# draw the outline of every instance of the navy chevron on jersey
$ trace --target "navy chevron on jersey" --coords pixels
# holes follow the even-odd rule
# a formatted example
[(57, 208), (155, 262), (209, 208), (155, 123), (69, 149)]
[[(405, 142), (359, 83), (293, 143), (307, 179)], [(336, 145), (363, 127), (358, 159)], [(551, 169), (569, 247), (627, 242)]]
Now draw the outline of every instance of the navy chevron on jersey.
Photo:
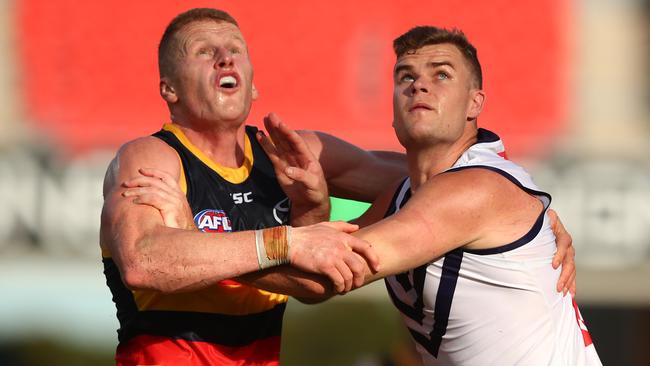
[[(519, 166), (505, 159), (505, 151), (499, 136), (480, 128), (477, 143), (464, 152), (448, 172), (464, 169), (488, 169), (501, 175), (521, 189), (537, 198), (543, 203), (544, 209), (528, 232), (518, 240), (494, 248), (475, 250), (458, 248), (429, 263), (404, 273), (387, 277), (385, 281), (388, 292), (394, 304), (401, 313), (405, 324), (416, 342), (416, 346), (426, 365), (602, 365), (576, 305), (571, 296), (556, 292), (555, 286), (561, 269), (552, 269), (551, 261), (556, 250), (555, 238), (546, 213), (551, 201), (550, 195), (538, 189), (527, 172)], [(411, 198), (410, 182), (407, 178), (396, 191), (386, 216), (394, 214)]]
[[(177, 294), (162, 294), (156, 291), (128, 290), (121, 281), (119, 272), (108, 251), (103, 251), (104, 271), (116, 305), (120, 327), (118, 334), (120, 343), (116, 358), (119, 364), (159, 364), (192, 365), (212, 364), (229, 365), (241, 364), (274, 365), (278, 363), (282, 320), (288, 296), (271, 293), (230, 280), (222, 281), (205, 289)], [(229, 168), (218, 165), (192, 144), (176, 125), (167, 124), (154, 135), (176, 150), (181, 164), (181, 184), (193, 213), (196, 226), (204, 232), (226, 232), (258, 229), (287, 224), (289, 216), (289, 201), (277, 181), (272, 164), (255, 138), (256, 128), (247, 126), (244, 153), (244, 164), (239, 168)]]

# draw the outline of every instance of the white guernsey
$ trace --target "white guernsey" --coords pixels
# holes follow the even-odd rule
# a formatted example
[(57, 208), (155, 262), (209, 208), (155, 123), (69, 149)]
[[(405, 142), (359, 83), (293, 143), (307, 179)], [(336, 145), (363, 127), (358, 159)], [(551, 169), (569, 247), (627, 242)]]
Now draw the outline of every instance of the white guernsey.
[[(475, 250), (459, 248), (431, 262), (404, 273), (386, 278), (386, 285), (393, 302), (402, 314), (404, 321), (412, 335), (425, 364), (468, 365), (601, 365), (573, 297), (556, 292), (555, 285), (561, 270), (554, 270), (550, 264), (556, 249), (555, 238), (546, 213), (551, 201), (550, 194), (539, 191), (526, 171), (519, 166), (503, 158), (503, 145), (495, 134), (479, 129), (478, 142), (465, 152), (449, 171), (482, 168), (497, 172), (524, 191), (536, 197), (542, 202), (544, 209), (528, 232), (518, 240), (495, 247)], [(396, 191), (388, 216), (398, 211), (410, 198), (410, 183), (408, 179)]]

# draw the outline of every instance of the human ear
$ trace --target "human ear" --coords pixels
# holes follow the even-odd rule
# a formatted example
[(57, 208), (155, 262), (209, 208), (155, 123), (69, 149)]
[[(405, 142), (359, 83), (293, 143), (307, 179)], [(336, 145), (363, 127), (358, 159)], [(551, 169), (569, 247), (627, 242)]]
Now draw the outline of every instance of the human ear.
[(467, 120), (473, 120), (477, 119), (481, 112), (485, 101), (485, 94), (483, 90), (477, 89), (472, 89), (470, 92), (470, 99), (467, 112)]
[(162, 97), (167, 103), (176, 103), (178, 100), (178, 96), (176, 95), (174, 87), (170, 84), (168, 79), (166, 78), (162, 78), (159, 85), (161, 98)]

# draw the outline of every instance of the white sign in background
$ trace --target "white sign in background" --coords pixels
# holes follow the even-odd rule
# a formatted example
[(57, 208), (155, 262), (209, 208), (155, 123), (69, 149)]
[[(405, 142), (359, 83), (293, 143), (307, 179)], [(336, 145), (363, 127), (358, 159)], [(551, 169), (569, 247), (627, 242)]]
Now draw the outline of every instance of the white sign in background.
[[(31, 150), (17, 150), (0, 155), (0, 255), (40, 253), (51, 256), (99, 259), (98, 234), (102, 201), (102, 181), (112, 153), (96, 153), (63, 164), (45, 153), (38, 153)], [(581, 265), (612, 268), (650, 261), (650, 167), (647, 163), (627, 160), (600, 161), (557, 159), (538, 165), (532, 173), (538, 185), (553, 196), (552, 204), (573, 236)]]

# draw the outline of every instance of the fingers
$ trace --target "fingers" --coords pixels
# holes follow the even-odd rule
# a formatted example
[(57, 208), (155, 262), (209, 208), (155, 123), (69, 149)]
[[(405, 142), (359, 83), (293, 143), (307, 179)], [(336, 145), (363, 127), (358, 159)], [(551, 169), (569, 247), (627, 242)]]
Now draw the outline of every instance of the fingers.
[(326, 276), (332, 281), (333, 287), (336, 293), (342, 293), (345, 289), (345, 281), (343, 277), (337, 267), (333, 265), (324, 270), (323, 273)]
[(130, 188), (124, 191), (122, 194), (125, 197), (130, 197), (135, 196), (136, 198), (132, 201), (137, 204), (144, 204), (152, 206), (160, 210), (164, 209), (167, 203), (169, 203), (172, 199), (167, 193), (157, 188), (153, 187), (139, 187), (135, 188)]
[(290, 165), (295, 166), (300, 166), (305, 168), (312, 162), (317, 160), (302, 137), (294, 130), (289, 127), (286, 123), (282, 122), (278, 116), (271, 112), (265, 119), (265, 126), (269, 134), (281, 153)]
[(271, 141), (268, 136), (264, 135), (262, 132), (258, 132), (256, 137), (263, 149), (266, 153), (273, 166), (278, 180), (281, 185), (286, 185), (292, 183), (292, 179), (287, 176), (285, 172), (288, 166), (286, 161), (279, 153), (275, 145)]
[(351, 250), (363, 257), (367, 263), (370, 269), (375, 273), (379, 270), (380, 265), (378, 256), (371, 244), (365, 241), (353, 237), (349, 237), (352, 238), (346, 243)]
[(311, 161), (316, 159), (315, 158), (312, 152), (307, 145), (302, 137), (294, 130), (289, 127), (286, 123), (280, 122), (278, 128), (284, 137), (287, 144), (290, 148), (299, 164), (304, 166)]
[(552, 262), (553, 268), (557, 268), (563, 261), (569, 250), (573, 250), (572, 241), (571, 235), (567, 231), (554, 210), (550, 209), (549, 208), (548, 213), (551, 227), (556, 237), (557, 251), (554, 257)]
[(562, 270), (559, 277), (557, 287), (557, 291), (566, 294), (573, 286), (573, 293), (575, 293), (575, 282), (576, 270), (575, 263), (573, 259), (573, 251), (571, 250), (562, 263)]
[(169, 186), (159, 179), (145, 176), (141, 176), (129, 180), (124, 182), (123, 186), (127, 188), (144, 187), (155, 187), (160, 190), (167, 191), (171, 191)]
[(282, 158), (286, 160), (289, 165), (296, 165), (297, 162), (293, 154), (293, 151), (289, 137), (286, 135), (288, 127), (281, 128), (282, 123), (278, 116), (273, 113), (271, 113), (264, 118), (264, 125), (272, 141)]
[(568, 247), (560, 242), (556, 240), (557, 250), (553, 258), (552, 263), (552, 268), (557, 269), (560, 265), (565, 257), (567, 253)]
[(335, 261), (331, 269), (327, 272), (338, 294), (344, 294), (363, 285), (365, 281), (365, 267), (363, 258), (353, 252), (349, 252), (340, 260)]
[(338, 293), (343, 294), (348, 292), (352, 289), (353, 279), (353, 275), (351, 270), (348, 266), (346, 261), (337, 261), (335, 265), (338, 271), (343, 279), (343, 289)]
[(559, 277), (557, 287), (557, 291), (565, 294), (568, 292), (575, 294), (576, 289), (575, 282), (576, 273), (575, 256), (575, 250), (572, 244), (572, 239), (554, 210), (549, 210), (548, 213), (551, 226), (556, 237), (557, 252), (553, 258), (552, 264), (553, 268), (557, 268), (562, 264), (562, 270)]
[[(314, 191), (320, 191), (324, 189), (324, 187), (321, 187), (321, 176), (317, 175), (296, 167), (287, 167), (284, 171), (285, 175), (290, 179), (295, 182), (302, 184), (307, 190)], [(323, 193), (326, 194), (326, 191)]]
[(322, 225), (327, 226), (329, 227), (348, 234), (355, 232), (359, 229), (359, 225), (349, 223), (344, 221), (333, 221), (329, 222), (323, 222), (318, 225)]
[(352, 288), (355, 289), (360, 287), (364, 285), (365, 281), (365, 273), (366, 275), (365, 266), (365, 262), (363, 258), (352, 251), (351, 256), (345, 257), (345, 262), (347, 266), (351, 271), (353, 277)]
[(178, 191), (181, 191), (180, 185), (178, 179), (165, 171), (153, 168), (140, 168), (139, 171), (142, 175), (153, 178), (158, 179), (164, 183), (168, 186)]
[(279, 160), (279, 157), (278, 152), (276, 147), (272, 142), (269, 137), (265, 135), (262, 131), (258, 131), (260, 132), (257, 132), (256, 137), (263, 149), (269, 157), (274, 157)]

